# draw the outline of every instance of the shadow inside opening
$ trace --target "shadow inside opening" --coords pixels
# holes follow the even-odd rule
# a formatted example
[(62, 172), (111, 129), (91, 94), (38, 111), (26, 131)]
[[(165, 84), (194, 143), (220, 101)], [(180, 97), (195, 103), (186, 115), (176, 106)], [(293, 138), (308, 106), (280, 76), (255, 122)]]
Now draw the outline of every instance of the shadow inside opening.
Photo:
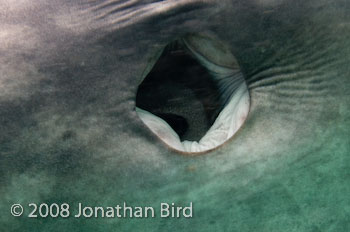
[(201, 65), (185, 47), (180, 40), (176, 40), (168, 45), (150, 72), (139, 86), (136, 98), (136, 106), (149, 112), (161, 118), (167, 122), (179, 136), (181, 141), (185, 140), (198, 141), (202, 138), (212, 125), (224, 104), (220, 98), (220, 94), (219, 87), (213, 79), (207, 69)]

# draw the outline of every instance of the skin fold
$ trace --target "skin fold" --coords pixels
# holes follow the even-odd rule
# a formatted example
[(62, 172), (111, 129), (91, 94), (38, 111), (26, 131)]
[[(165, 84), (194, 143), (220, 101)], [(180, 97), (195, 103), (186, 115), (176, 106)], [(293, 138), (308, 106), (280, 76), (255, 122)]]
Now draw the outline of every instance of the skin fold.
[[(284, 231), (349, 231), (350, 227), (350, 140), (349, 80), (350, 42), (350, 3), (345, 0), (325, 1), (278, 0), (166, 1), (108, 1), (98, 0), (14, 1), (0, 0), (0, 229), (6, 231)], [(207, 35), (224, 42), (236, 58), (245, 76), (250, 95), (250, 112), (242, 128), (232, 139), (217, 149), (197, 156), (184, 155), (170, 149), (153, 134), (141, 121), (134, 110), (137, 88), (157, 60), (165, 46), (175, 39), (189, 34)], [(168, 202), (186, 206), (193, 201), (194, 218), (105, 219), (101, 218), (32, 218), (10, 216), (10, 206), (15, 203), (23, 204), (27, 216), (30, 210), (26, 205), (30, 203), (69, 203), (72, 208), (80, 202), (92, 206), (105, 206), (126, 203), (136, 206), (152, 206), (158, 209), (161, 202)], [(221, 60), (209, 51), (207, 55)]]

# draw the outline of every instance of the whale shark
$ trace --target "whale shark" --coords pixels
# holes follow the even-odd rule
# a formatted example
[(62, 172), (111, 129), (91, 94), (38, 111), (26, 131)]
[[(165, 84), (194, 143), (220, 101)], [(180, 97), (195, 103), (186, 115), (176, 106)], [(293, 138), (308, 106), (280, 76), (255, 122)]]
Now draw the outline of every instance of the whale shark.
[(345, 0), (293, 0), (91, 0), (21, 1), (0, 0), (0, 231), (269, 231), (348, 231), (350, 227), (350, 159), (350, 68), (350, 4)]

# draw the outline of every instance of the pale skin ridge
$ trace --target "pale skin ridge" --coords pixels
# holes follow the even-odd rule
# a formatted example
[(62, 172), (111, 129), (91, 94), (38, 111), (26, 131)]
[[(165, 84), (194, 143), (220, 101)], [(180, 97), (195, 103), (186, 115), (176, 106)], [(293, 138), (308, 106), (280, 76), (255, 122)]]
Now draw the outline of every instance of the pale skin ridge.
[(228, 103), (219, 115), (212, 126), (199, 142), (195, 141), (180, 141), (180, 139), (176, 132), (171, 128), (167, 122), (153, 114), (140, 108), (136, 107), (136, 111), (141, 119), (151, 130), (154, 133), (164, 142), (171, 147), (177, 150), (191, 153), (207, 151), (219, 146), (225, 142), (235, 134), (244, 122), (248, 114), (249, 108), (249, 95), (245, 83), (242, 83), (233, 95)]

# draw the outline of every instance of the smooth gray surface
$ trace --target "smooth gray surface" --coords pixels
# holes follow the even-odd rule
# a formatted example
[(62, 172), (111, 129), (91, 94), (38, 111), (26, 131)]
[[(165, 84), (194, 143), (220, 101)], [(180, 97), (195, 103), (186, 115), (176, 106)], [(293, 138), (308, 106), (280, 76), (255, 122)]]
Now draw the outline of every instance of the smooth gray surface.
[[(335, 231), (350, 231), (349, 115), (350, 6), (348, 1), (293, 1), (289, 0), (207, 1), (42, 1), (12, 1), (0, 0), (0, 213), (0, 228), (4, 231), (255, 231)], [(241, 131), (223, 147), (205, 155), (194, 157), (181, 156), (167, 149), (142, 123), (133, 110), (137, 87), (165, 45), (174, 39), (187, 33), (211, 33), (228, 44), (247, 77), (251, 95), (251, 109), (249, 117)], [(30, 219), (25, 217), (15, 218), (10, 215), (10, 205), (16, 203), (68, 202), (73, 205), (79, 202), (95, 206), (121, 204), (124, 200), (132, 205), (152, 205), (158, 207), (161, 202), (174, 202), (185, 205), (192, 200), (194, 207), (194, 217), (190, 219), (74, 219)], [(29, 208), (25, 207), (27, 216)]]

